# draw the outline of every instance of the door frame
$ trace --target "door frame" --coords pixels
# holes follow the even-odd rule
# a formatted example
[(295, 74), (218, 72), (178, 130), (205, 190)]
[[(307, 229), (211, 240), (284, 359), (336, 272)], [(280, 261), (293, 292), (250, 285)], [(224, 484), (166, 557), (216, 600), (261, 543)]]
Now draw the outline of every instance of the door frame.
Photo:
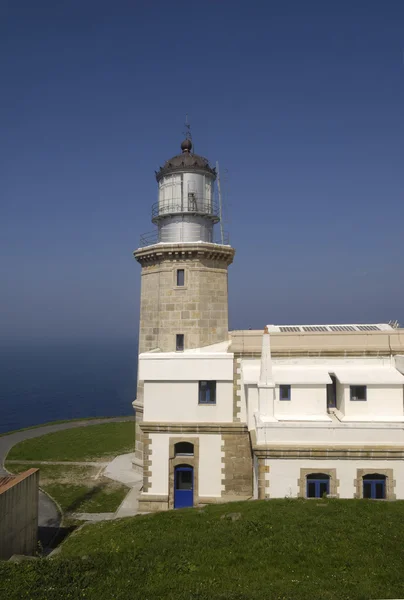
[[(199, 437), (183, 437), (169, 437), (169, 466), (168, 470), (169, 484), (168, 508), (173, 510), (174, 506), (175, 478), (175, 467), (181, 465), (187, 465), (193, 468), (193, 505), (196, 506), (199, 504)], [(194, 445), (194, 456), (175, 456), (175, 445), (179, 442), (188, 442)]]
[[(176, 487), (176, 476), (178, 472), (185, 472), (189, 471), (192, 472), (192, 505), (190, 506), (194, 506), (194, 483), (195, 479), (194, 468), (193, 466), (185, 462), (183, 463), (175, 466), (174, 469), (174, 508), (176, 508), (175, 505), (175, 500), (176, 492), (179, 491)], [(186, 508), (184, 507), (177, 507), (180, 508)], [(185, 459), (188, 457), (182, 457)]]

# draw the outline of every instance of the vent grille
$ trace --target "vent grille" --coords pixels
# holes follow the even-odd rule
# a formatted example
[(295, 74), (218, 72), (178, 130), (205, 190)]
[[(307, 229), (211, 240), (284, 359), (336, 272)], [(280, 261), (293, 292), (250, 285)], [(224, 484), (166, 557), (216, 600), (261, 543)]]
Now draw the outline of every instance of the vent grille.
[(391, 326), (371, 324), (349, 325), (342, 324), (340, 325), (289, 325), (271, 326), (272, 331), (278, 331), (284, 333), (291, 333), (334, 332), (373, 332), (387, 330), (392, 330)]

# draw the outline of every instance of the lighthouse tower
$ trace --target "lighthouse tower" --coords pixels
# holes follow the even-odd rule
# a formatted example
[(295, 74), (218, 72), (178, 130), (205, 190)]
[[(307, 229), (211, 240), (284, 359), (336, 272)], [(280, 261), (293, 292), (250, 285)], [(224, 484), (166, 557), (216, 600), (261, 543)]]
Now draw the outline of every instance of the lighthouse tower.
[[(234, 249), (222, 241), (215, 243), (214, 225), (219, 222), (219, 209), (214, 199), (215, 169), (210, 166), (208, 160), (192, 152), (192, 141), (186, 138), (181, 145), (181, 153), (168, 160), (156, 173), (158, 188), (158, 199), (152, 206), (152, 221), (157, 227), (154, 232), (141, 236), (140, 247), (134, 252), (134, 256), (141, 266), (141, 289), (139, 343), (139, 354), (153, 350), (163, 352), (181, 352), (228, 340), (228, 268), (234, 257)], [(137, 424), (135, 468), (143, 468), (143, 446), (140, 429)], [(139, 380), (135, 406), (137, 423), (143, 419), (143, 383)]]

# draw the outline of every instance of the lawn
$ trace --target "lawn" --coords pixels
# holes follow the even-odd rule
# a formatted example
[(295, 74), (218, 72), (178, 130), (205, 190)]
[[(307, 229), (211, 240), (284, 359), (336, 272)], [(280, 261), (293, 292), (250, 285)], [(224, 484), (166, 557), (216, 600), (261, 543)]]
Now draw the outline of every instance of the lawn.
[(106, 461), (118, 455), (134, 451), (135, 437), (135, 422), (130, 420), (125, 422), (113, 422), (82, 427), (77, 427), (47, 434), (36, 438), (26, 440), (19, 443), (12, 448), (7, 456), (7, 460), (73, 461)]
[(204, 509), (187, 509), (87, 525), (69, 537), (56, 557), (18, 565), (0, 564), (1, 591), (7, 600), (15, 600), (26, 597), (35, 600), (77, 599), (208, 600), (214, 599), (229, 600), (361, 600), (375, 598), (404, 598), (404, 526), (404, 502), (382, 502), (358, 500), (270, 500), (211, 506)]
[[(77, 421), (89, 421), (96, 420), (109, 419), (112, 417), (83, 417), (85, 418), (79, 417), (81, 418), (68, 419), (64, 419), (52, 421), (47, 422), (22, 428), (15, 430), (8, 431), (3, 433), (0, 433), (0, 437), (11, 435), (15, 433), (34, 429), (41, 428), (47, 426), (60, 424), (73, 422)], [(132, 416), (131, 414), (127, 416)]]
[(65, 524), (72, 522), (70, 514), (75, 513), (115, 512), (130, 489), (126, 486), (99, 475), (100, 469), (92, 466), (36, 464), (16, 463), (6, 463), (6, 467), (10, 472), (19, 473), (33, 467), (40, 469), (40, 487), (53, 498), (54, 498), (62, 510)]

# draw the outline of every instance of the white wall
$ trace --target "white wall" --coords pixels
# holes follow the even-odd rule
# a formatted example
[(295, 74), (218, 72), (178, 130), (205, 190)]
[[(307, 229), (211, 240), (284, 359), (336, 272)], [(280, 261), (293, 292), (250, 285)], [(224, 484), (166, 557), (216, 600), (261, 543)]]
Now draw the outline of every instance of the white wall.
[(139, 356), (139, 380), (162, 381), (174, 381), (183, 380), (187, 381), (200, 380), (233, 381), (233, 354), (224, 352), (220, 353), (212, 353), (200, 354), (195, 352), (189, 353), (144, 353)]
[[(221, 436), (220, 434), (197, 434), (199, 435), (186, 434), (184, 437), (191, 440), (199, 438), (199, 496), (221, 496), (222, 465)], [(148, 493), (153, 494), (169, 495), (169, 437), (178, 437), (178, 434), (154, 433), (150, 435), (152, 452), (151, 457), (152, 464), (151, 469), (151, 486)], [(187, 457), (184, 457), (184, 463), (187, 464)]]
[(216, 405), (199, 405), (199, 381), (145, 381), (144, 386), (144, 421), (187, 423), (192, 422), (198, 423), (211, 422), (233, 422), (233, 382), (216, 381)]
[(258, 390), (257, 386), (251, 385), (242, 386), (242, 404), (245, 404), (247, 412), (247, 424), (249, 430), (255, 429), (255, 422), (254, 415), (258, 410)]
[(401, 423), (355, 423), (340, 423), (336, 421), (328, 423), (314, 422), (295, 422), (257, 423), (257, 442), (264, 445), (279, 444), (297, 445), (301, 444), (306, 446), (313, 445), (321, 445), (334, 446), (350, 444), (363, 445), (404, 445), (404, 429)]
[(296, 385), (291, 386), (291, 401), (280, 401), (279, 386), (275, 386), (275, 396), (274, 409), (275, 417), (280, 419), (284, 416), (303, 416), (307, 417), (312, 416), (320, 416), (327, 413), (327, 408), (326, 385)]
[(337, 408), (341, 413), (343, 416), (345, 413), (345, 395), (344, 386), (340, 384), (337, 379), (336, 386), (336, 406)]
[(395, 418), (403, 418), (403, 385), (367, 385), (367, 401), (350, 401), (350, 385), (344, 385), (344, 420), (373, 420)]
[(404, 373), (404, 355), (396, 355), (395, 358), (395, 366), (403, 375)]
[(375, 473), (380, 469), (393, 469), (393, 477), (396, 482), (395, 491), (397, 498), (404, 499), (404, 461), (381, 461), (373, 460), (369, 461), (339, 460), (278, 460), (268, 459), (264, 463), (270, 467), (269, 478), (270, 485), (268, 491), (270, 498), (297, 497), (298, 493), (298, 480), (300, 477), (300, 468), (310, 468), (313, 472), (322, 472), (324, 469), (335, 468), (340, 485), (337, 489), (340, 498), (353, 498), (355, 491), (354, 484), (357, 474), (357, 469), (372, 469)]

